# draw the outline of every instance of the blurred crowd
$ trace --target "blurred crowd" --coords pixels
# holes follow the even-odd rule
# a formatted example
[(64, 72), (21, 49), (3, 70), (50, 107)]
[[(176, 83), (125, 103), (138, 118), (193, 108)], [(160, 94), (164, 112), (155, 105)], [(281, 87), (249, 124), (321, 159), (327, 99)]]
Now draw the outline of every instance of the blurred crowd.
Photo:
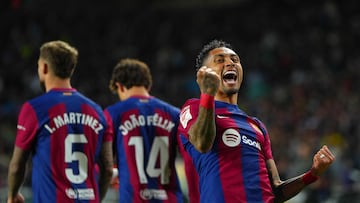
[(152, 94), (179, 107), (190, 97), (198, 97), (199, 92), (195, 79), (195, 59), (203, 44), (212, 39), (222, 39), (232, 44), (239, 54), (244, 71), (244, 80), (239, 98), (239, 107), (248, 113), (261, 119), (267, 126), (272, 141), (273, 153), (283, 180), (309, 170), (313, 155), (324, 143), (335, 153), (336, 160), (325, 177), (297, 196), (295, 202), (353, 202), (360, 201), (360, 45), (360, 4), (357, 0), (339, 1), (334, 0), (306, 1), (295, 0), (261, 1), (244, 0), (240, 1), (203, 1), (197, 0), (189, 2), (177, 1), (173, 4), (164, 0), (122, 2), (113, 0), (107, 1), (64, 0), (60, 1), (32, 0), (9, 0), (0, 2), (0, 167), (0, 187), (6, 187), (7, 168), (12, 151), (16, 130), (17, 113), (23, 102), (41, 93), (37, 78), (37, 62), (39, 47), (45, 41), (60, 39), (67, 41), (79, 49), (79, 63), (72, 82), (74, 87), (105, 107), (118, 99), (109, 92), (108, 85), (112, 68), (120, 58), (131, 57), (139, 58), (150, 65), (154, 81)]

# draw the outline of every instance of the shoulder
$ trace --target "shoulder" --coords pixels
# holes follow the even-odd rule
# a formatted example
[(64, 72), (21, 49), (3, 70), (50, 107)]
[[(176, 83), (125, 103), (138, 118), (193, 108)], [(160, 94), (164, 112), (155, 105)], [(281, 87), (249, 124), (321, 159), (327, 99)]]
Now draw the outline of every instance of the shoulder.
[(200, 100), (197, 98), (192, 98), (187, 100), (186, 100), (181, 109), (188, 108), (188, 106), (195, 106), (199, 105)]
[(124, 112), (130, 109), (128, 105), (126, 109), (124, 105), (124, 102), (120, 101), (118, 101), (114, 103), (105, 107), (104, 110), (104, 114), (107, 116), (111, 116), (109, 117), (115, 118), (122, 114)]
[(180, 113), (180, 109), (172, 104), (168, 102), (161, 99), (155, 97), (151, 97), (151, 100), (156, 103), (156, 106), (160, 107), (173, 114), (178, 114)]
[(85, 103), (95, 110), (99, 112), (101, 111), (102, 113), (103, 109), (100, 104), (99, 104), (91, 99), (85, 96), (83, 96)]
[(201, 101), (197, 98), (190, 98), (192, 99), (188, 99), (183, 105), (181, 109), (180, 115), (181, 114), (183, 114), (187, 112), (192, 113), (190, 114), (197, 113), (199, 108), (199, 103)]
[(193, 98), (188, 100), (187, 100), (182, 107), (180, 114), (180, 120), (181, 126), (185, 129), (189, 126), (188, 124), (192, 123), (192, 119), (193, 120), (197, 117), (199, 109), (199, 99)]
[(269, 134), (268, 133), (267, 129), (265, 125), (261, 120), (256, 117), (251, 117), (251, 118), (255, 123), (256, 121), (256, 123), (262, 132), (265, 136)]
[(34, 100), (30, 100), (28, 101), (27, 101), (21, 105), (21, 108), (19, 113), (21, 114), (19, 115), (25, 115), (24, 118), (25, 118), (34, 114), (35, 114), (35, 109), (33, 105), (32, 106), (32, 101)]

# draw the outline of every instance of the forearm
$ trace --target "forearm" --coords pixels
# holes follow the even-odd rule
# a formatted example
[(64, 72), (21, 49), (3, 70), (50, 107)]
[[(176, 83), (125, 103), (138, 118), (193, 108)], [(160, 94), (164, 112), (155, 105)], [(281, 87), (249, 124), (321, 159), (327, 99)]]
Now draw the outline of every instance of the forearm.
[(308, 185), (314, 182), (318, 179), (318, 177), (314, 176), (308, 172), (306, 173), (301, 175), (284, 181), (274, 189), (275, 197), (275, 202), (283, 202), (288, 200), (296, 195), (300, 192)]
[(17, 195), (22, 184), (25, 176), (26, 169), (25, 165), (24, 167), (20, 167), (19, 165), (12, 163), (11, 162), (9, 166), (8, 177), (8, 195), (9, 199), (11, 196), (12, 198), (16, 196)]
[(282, 202), (287, 200), (293, 197), (297, 194), (308, 185), (314, 182), (319, 179), (319, 178), (332, 163), (335, 159), (335, 157), (325, 144), (313, 157), (313, 163), (311, 169), (307, 172), (301, 175), (283, 182), (279, 178), (275, 164), (273, 161), (268, 161), (267, 164), (270, 174), (272, 174), (271, 178), (272, 178), (275, 196), (276, 198), (276, 202)]
[(8, 197), (10, 197), (14, 198), (19, 192), (19, 190), (24, 180), (26, 171), (27, 163), (28, 158), (30, 153), (27, 151), (25, 151), (20, 148), (15, 146), (14, 150), (13, 155), (10, 162), (8, 172)]
[(202, 152), (206, 152), (210, 150), (214, 141), (216, 133), (214, 108), (205, 108), (200, 106), (199, 113), (197, 119), (194, 124), (190, 127), (189, 133), (189, 137), (190, 141), (195, 147), (198, 151)]
[(99, 188), (100, 198), (102, 201), (105, 197), (111, 181), (112, 175), (112, 167), (110, 171), (109, 168), (105, 169), (102, 169), (100, 166), (99, 183)]
[(98, 163), (99, 165), (100, 170), (99, 175), (99, 187), (100, 199), (102, 200), (105, 196), (109, 187), (111, 181), (112, 175), (113, 170), (112, 169), (113, 164), (112, 147), (112, 142), (108, 142), (104, 143), (101, 150), (100, 159)]

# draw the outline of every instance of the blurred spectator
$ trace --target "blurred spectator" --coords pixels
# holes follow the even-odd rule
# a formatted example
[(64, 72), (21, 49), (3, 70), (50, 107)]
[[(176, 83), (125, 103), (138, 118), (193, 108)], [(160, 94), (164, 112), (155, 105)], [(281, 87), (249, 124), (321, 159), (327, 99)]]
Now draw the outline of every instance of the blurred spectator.
[[(63, 39), (79, 47), (80, 52), (78, 68), (74, 75), (73, 85), (103, 106), (113, 103), (117, 99), (107, 94), (107, 82), (116, 59), (123, 57), (141, 58), (153, 67), (154, 83), (152, 94), (179, 107), (188, 98), (198, 96), (197, 86), (189, 81), (194, 81), (195, 55), (200, 44), (215, 38), (223, 39), (230, 42), (238, 49), (246, 75), (240, 95), (242, 99), (239, 103), (249, 114), (261, 117), (268, 127), (282, 180), (292, 176), (291, 171), (301, 171), (304, 164), (311, 162), (312, 150), (325, 143), (337, 152), (337, 158), (328, 175), (328, 179), (311, 188), (300, 197), (289, 202), (339, 202), (360, 202), (360, 105), (360, 37), (360, 4), (357, 0), (341, 1), (332, 0), (312, 1), (289, 0), (275, 1), (228, 1), (213, 0), (206, 3), (202, 1), (137, 1), (125, 5), (120, 1), (84, 1), (9, 0), (0, 2), (0, 140), (0, 187), (6, 187), (5, 183), (7, 167), (15, 134), (17, 112), (21, 103), (39, 93), (36, 82), (31, 74), (36, 67), (37, 48), (42, 42), (55, 39)], [(242, 27), (236, 31), (234, 27)]]

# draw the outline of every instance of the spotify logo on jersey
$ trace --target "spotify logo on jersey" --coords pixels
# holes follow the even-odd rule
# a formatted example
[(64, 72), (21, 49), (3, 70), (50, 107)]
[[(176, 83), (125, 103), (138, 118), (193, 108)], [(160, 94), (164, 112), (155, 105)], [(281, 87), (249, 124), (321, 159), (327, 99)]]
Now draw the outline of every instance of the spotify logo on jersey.
[(261, 147), (260, 143), (256, 140), (253, 140), (244, 135), (241, 136), (239, 132), (237, 130), (233, 129), (228, 129), (223, 133), (222, 138), (222, 139), (225, 145), (229, 147), (235, 147), (239, 145), (240, 143), (256, 148), (261, 151)]
[(230, 147), (235, 147), (239, 145), (241, 141), (241, 136), (239, 132), (233, 129), (228, 129), (223, 133), (222, 137), (222, 141), (223, 139), (224, 144)]

